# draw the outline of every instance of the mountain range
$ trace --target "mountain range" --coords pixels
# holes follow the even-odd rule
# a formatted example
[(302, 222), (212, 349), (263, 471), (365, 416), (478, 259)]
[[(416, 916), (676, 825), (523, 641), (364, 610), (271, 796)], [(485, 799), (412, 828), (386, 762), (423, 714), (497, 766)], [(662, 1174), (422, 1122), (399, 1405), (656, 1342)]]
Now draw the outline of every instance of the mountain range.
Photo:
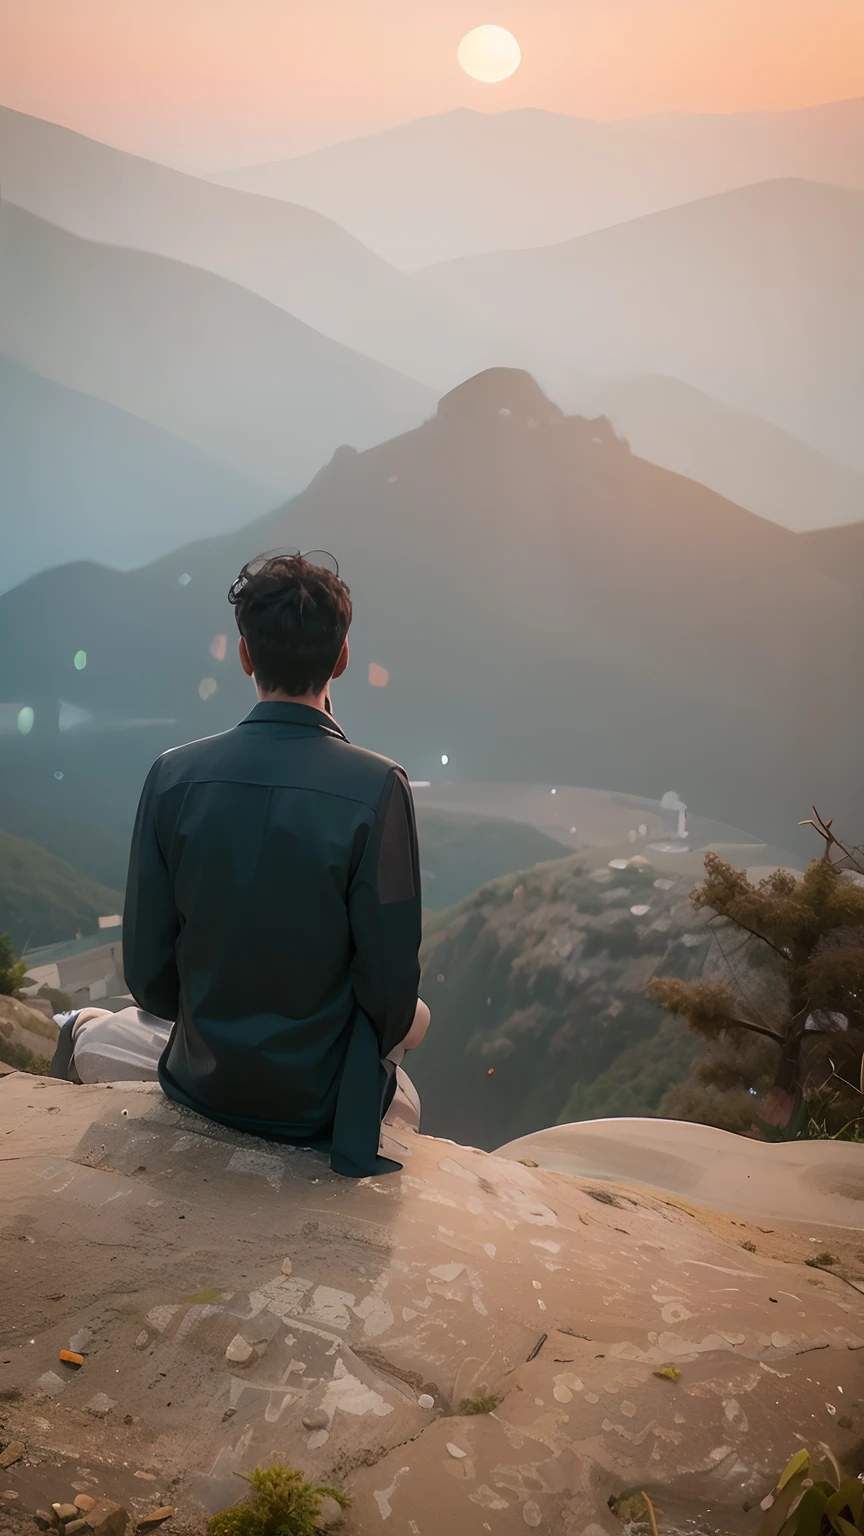
[(411, 121), (397, 127), (288, 159), (219, 173), (210, 178), (224, 185), (299, 203), (326, 215), (394, 264), (409, 269), (478, 252), (549, 245), (756, 181), (792, 176), (864, 188), (864, 98), (794, 110), (723, 115), (679, 113), (601, 122), (534, 109), (488, 113), (462, 109)]
[(45, 379), (0, 354), (0, 441), (4, 534), (0, 589), (11, 587), (46, 566), (83, 558), (124, 568), (148, 562), (167, 551), (181, 538), (223, 533), (279, 502), (279, 492), (239, 472), (225, 462), (173, 434), (111, 404)]
[[(318, 212), (270, 198), (211, 184), (20, 113), (0, 108), (0, 165), (5, 198), (46, 223), (89, 242), (82, 252), (100, 282), (106, 265), (115, 272), (108, 286), (111, 325), (116, 304), (134, 303), (141, 251), (184, 264), (182, 295), (170, 265), (147, 268), (154, 299), (146, 327), (160, 346), (178, 305), (217, 312), (222, 289), (207, 278), (220, 277), (232, 285), (226, 325), (233, 369), (262, 364), (254, 330), (269, 312), (248, 299), (254, 294), (329, 338), (430, 385), (447, 389), (492, 362), (527, 363), (567, 410), (606, 415), (642, 456), (695, 478), (758, 513), (796, 529), (839, 524), (862, 516), (862, 477), (831, 454), (848, 457), (848, 424), (828, 423), (802, 368), (806, 421), (780, 410), (778, 426), (741, 406), (761, 368), (774, 404), (783, 405), (773, 380), (791, 358), (775, 359), (770, 339), (740, 325), (739, 350), (730, 362), (712, 309), (719, 269), (733, 318), (777, 308), (771, 261), (750, 263), (750, 236), (769, 215), (772, 189), (752, 190), (757, 210), (744, 217), (736, 199), (708, 199), (668, 233), (674, 270), (683, 272), (687, 326), (679, 323), (677, 293), (672, 293), (668, 317), (673, 333), (686, 335), (683, 359), (628, 322), (621, 359), (619, 338), (607, 346), (608, 311), (628, 302), (629, 272), (668, 265), (662, 234), (647, 237), (641, 220), (607, 231), (598, 264), (607, 271), (598, 289), (589, 259), (584, 275), (577, 255), (574, 279), (587, 304), (595, 290), (608, 301), (598, 314), (599, 342), (568, 336), (569, 278), (563, 296), (551, 291), (552, 337), (537, 328), (531, 304), (512, 283), (487, 306), (462, 290), (470, 275), (461, 265), (411, 279)], [(773, 122), (777, 144), (788, 130), (811, 149), (799, 162), (815, 174), (833, 164), (854, 180), (855, 102), (811, 112), (695, 121), (700, 131), (761, 132)], [(256, 414), (259, 436), (241, 444), (231, 467), (284, 489), (301, 485), (320, 465), (309, 452), (287, 483), (284, 446), (270, 441), (283, 425), (270, 400)], [(446, 114), (425, 124), (427, 149), (464, 121), (489, 149), (535, 127), (566, 136), (586, 126), (548, 114)], [(834, 293), (836, 274), (813, 246), (806, 205), (788, 212), (785, 236), (808, 286)], [(178, 520), (178, 538), (195, 537), (197, 494), (185, 468), (163, 480), (166, 508), (186, 499), (189, 516)], [(138, 521), (118, 524), (117, 564), (162, 552)], [(828, 330), (821, 374), (828, 398), (845, 396), (843, 341), (835, 348)], [(97, 374), (89, 392), (146, 416), (153, 402)], [(744, 255), (736, 273), (723, 272), (726, 244), (740, 223)], [(180, 411), (167, 427), (200, 449), (199, 423)], [(55, 414), (46, 413), (42, 456), (65, 460), (66, 440), (52, 443)], [(805, 293), (794, 325), (822, 324)], [(684, 369), (703, 384), (707, 363), (712, 388), (727, 404), (683, 381)], [(48, 536), (66, 517), (57, 499), (46, 506)], [(122, 460), (127, 446), (102, 438), (106, 464)], [(120, 317), (125, 356), (134, 353), (135, 325)], [(272, 357), (261, 365), (262, 385), (280, 382)], [(60, 303), (77, 310), (82, 298), (72, 282)], [(206, 435), (210, 457), (222, 456), (221, 432)], [(59, 377), (50, 347), (38, 371)], [(530, 202), (530, 186), (515, 179), (511, 193)], [(649, 136), (677, 119), (644, 121)], [(331, 352), (327, 363), (339, 376), (344, 355)], [(197, 351), (195, 328), (177, 341)], [(560, 260), (561, 252), (534, 253), (537, 262)], [(186, 359), (179, 379), (198, 383)], [(273, 331), (281, 339), (291, 324), (280, 317)], [(853, 272), (849, 315), (854, 316), (857, 288)], [(173, 342), (169, 336), (164, 349), (173, 374)], [(526, 286), (548, 286), (546, 270)], [(37, 434), (44, 419), (37, 411), (29, 431)], [(219, 407), (236, 417), (236, 397)], [(215, 497), (213, 529), (219, 531), (219, 500)], [(19, 358), (33, 361), (27, 337)], [(835, 220), (828, 233), (844, 248)], [(42, 243), (63, 238), (43, 229)], [(558, 330), (568, 343), (562, 358)], [(39, 503), (38, 489), (23, 504)]]
[(434, 405), (434, 395), (422, 385), (327, 338), (283, 310), (234, 283), (181, 262), (135, 250), (85, 241), (5, 200), (0, 207), (0, 351), (16, 363), (69, 388), (83, 391), (183, 438), (251, 478), (291, 491), (302, 487), (341, 442), (363, 448), (419, 422)]
[(334, 340), (443, 387), (458, 380), (452, 373), (459, 343), (445, 308), (420, 295), (407, 277), (329, 219), (307, 208), (222, 187), (114, 148), (54, 124), (0, 106), (0, 162), (3, 196), (11, 203), (84, 240), (170, 258), (243, 287)]
[(827, 574), (864, 593), (864, 520), (852, 525), (808, 532), (803, 541), (809, 556), (819, 568)]
[(555, 396), (569, 413), (607, 417), (618, 434), (626, 438), (635, 454), (701, 483), (749, 510), (797, 533), (864, 520), (864, 474), (824, 454), (767, 421), (723, 404), (680, 380), (658, 374), (606, 380), (579, 374), (564, 366)]
[(480, 334), (483, 361), (530, 368), (549, 391), (559, 394), (569, 369), (611, 377), (648, 373), (670, 375), (796, 435), (811, 446), (860, 470), (864, 468), (864, 439), (861, 432), (862, 358), (864, 351), (864, 191), (812, 182), (785, 180), (747, 186), (541, 250), (507, 251), (460, 259), (416, 274), (423, 290), (464, 316), (472, 338)]
[[(225, 591), (245, 558), (281, 544), (334, 549), (354, 595), (353, 665), (336, 695), (336, 711), (352, 738), (402, 760), (414, 779), (439, 776), (442, 753), (456, 778), (589, 784), (655, 796), (673, 784), (700, 810), (785, 844), (813, 801), (850, 826), (860, 799), (861, 724), (851, 709), (864, 630), (859, 594), (818, 569), (804, 540), (633, 454), (605, 422), (565, 417), (526, 373), (492, 369), (448, 394), (424, 426), (359, 454), (342, 448), (300, 496), (242, 531), (190, 545), (149, 566), (126, 574), (83, 563), (51, 570), (0, 597), (0, 697), (28, 703), (36, 712), (32, 734), (0, 739), (0, 790), (63, 814), (126, 825), (149, 760), (168, 745), (229, 726), (252, 705), (252, 694), (236, 663)], [(79, 728), (57, 732), (58, 699), (91, 715)], [(72, 666), (78, 647), (87, 652), (86, 669)]]

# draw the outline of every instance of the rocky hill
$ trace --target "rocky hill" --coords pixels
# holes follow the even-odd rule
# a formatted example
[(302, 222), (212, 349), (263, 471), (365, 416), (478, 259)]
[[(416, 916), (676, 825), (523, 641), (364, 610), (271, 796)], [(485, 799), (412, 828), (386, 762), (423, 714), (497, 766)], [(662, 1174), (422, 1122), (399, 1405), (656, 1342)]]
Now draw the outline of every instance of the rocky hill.
[(57, 1040), (58, 1028), (51, 1018), (23, 1001), (6, 995), (0, 995), (0, 1066), (35, 1074), (47, 1073)]
[(410, 1061), (423, 1104), (424, 1131), (489, 1148), (558, 1121), (656, 1113), (666, 1087), (685, 1078), (698, 1045), (685, 1028), (644, 997), (644, 985), (653, 974), (695, 977), (718, 962), (705, 914), (695, 912), (689, 900), (693, 877), (662, 872), (642, 855), (609, 859), (607, 855), (575, 856), (495, 881), (427, 923), (422, 990), (432, 1010), (434, 1037)]

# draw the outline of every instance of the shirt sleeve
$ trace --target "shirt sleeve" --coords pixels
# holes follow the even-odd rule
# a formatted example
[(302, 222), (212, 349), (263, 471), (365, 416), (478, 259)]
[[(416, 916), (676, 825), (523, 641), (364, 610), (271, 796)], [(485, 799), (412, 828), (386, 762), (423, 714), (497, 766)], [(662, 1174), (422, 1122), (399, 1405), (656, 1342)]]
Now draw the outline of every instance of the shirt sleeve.
[(174, 948), (180, 929), (169, 872), (159, 841), (156, 822), (158, 766), (158, 761), (148, 775), (140, 800), (132, 839), (123, 920), (123, 962), (126, 985), (140, 1008), (159, 1018), (175, 1022), (179, 1009), (179, 979)]
[(407, 780), (401, 769), (394, 769), (389, 776), (348, 894), (348, 911), (355, 952), (352, 968), (352, 986), (358, 1002), (373, 1024), (383, 1057), (404, 1039), (412, 1024), (417, 1002), (420, 976), (419, 952), (422, 933), (422, 908), (417, 837), (413, 800)]

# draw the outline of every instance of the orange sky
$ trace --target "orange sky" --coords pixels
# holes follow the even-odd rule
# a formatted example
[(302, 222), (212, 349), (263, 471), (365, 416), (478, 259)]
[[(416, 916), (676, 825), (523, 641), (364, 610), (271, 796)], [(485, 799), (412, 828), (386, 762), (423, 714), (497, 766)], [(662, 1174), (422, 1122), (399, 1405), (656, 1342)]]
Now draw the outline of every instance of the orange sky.
[[(464, 105), (488, 110), (530, 105), (602, 119), (672, 110), (719, 111), (790, 107), (864, 94), (864, 0), (431, 0), (0, 0), (0, 103), (52, 119), (128, 149), (195, 169), (269, 159), (418, 116)], [(463, 33), (486, 21), (512, 29), (523, 48), (523, 66), (511, 80), (493, 87), (470, 82), (457, 65), (454, 52)]]

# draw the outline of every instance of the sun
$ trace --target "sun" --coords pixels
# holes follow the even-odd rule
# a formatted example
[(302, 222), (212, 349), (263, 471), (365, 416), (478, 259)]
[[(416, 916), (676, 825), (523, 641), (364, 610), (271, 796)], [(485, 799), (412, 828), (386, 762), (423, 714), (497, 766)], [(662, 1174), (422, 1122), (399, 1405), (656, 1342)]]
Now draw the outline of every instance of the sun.
[(466, 73), (474, 79), (484, 83), (498, 83), (512, 75), (518, 68), (521, 62), (521, 52), (516, 38), (508, 30), (496, 25), (483, 25), (471, 31), (462, 39), (457, 52), (458, 62)]

